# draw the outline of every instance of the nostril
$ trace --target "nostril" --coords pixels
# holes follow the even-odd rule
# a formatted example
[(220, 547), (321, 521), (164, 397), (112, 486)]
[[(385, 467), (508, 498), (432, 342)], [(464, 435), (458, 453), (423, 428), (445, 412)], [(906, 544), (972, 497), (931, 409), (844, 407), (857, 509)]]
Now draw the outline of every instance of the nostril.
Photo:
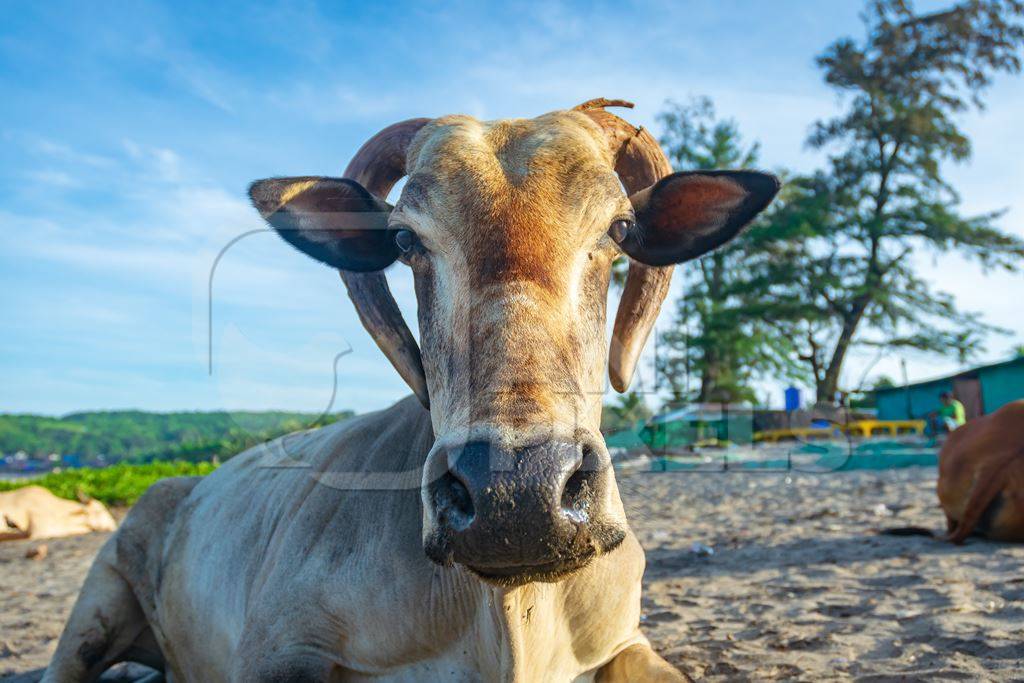
[(563, 512), (573, 521), (579, 523), (585, 523), (589, 520), (590, 508), (594, 493), (592, 483), (597, 467), (596, 453), (588, 446), (584, 446), (582, 450), (582, 456), (579, 467), (568, 478), (563, 489), (561, 501)]
[(436, 510), (439, 515), (445, 518), (454, 530), (461, 531), (470, 525), (475, 512), (471, 496), (465, 484), (450, 472), (446, 472), (437, 483), (434, 499)]
[(563, 511), (573, 522), (584, 523), (589, 520), (589, 511), (591, 492), (588, 473), (577, 471), (567, 480), (561, 502)]
[(450, 484), (453, 506), (458, 510), (467, 516), (472, 516), (474, 512), (472, 499), (468, 490), (464, 484), (451, 474), (448, 475), (452, 478)]

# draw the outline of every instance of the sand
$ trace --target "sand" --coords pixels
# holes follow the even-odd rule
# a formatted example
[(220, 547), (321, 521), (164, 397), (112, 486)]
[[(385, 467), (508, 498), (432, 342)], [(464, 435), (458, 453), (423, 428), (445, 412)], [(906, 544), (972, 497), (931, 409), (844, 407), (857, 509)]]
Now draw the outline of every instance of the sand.
[[(1024, 680), (1024, 547), (971, 540), (959, 549), (932, 538), (879, 536), (879, 528), (914, 525), (941, 531), (945, 527), (934, 496), (935, 468), (912, 468), (901, 470), (820, 475), (747, 473), (667, 473), (620, 476), (620, 487), (633, 527), (648, 553), (642, 623), (655, 648), (696, 680)], [(0, 545), (0, 676), (31, 672), (45, 666), (92, 557), (108, 535), (93, 535), (47, 542), (49, 552), (43, 560), (25, 559), (26, 550), (39, 543), (11, 542)], [(36, 673), (18, 679), (35, 680)]]
[[(632, 525), (648, 553), (644, 598), (644, 626), (656, 649), (693, 677), (714, 680), (1023, 680), (1024, 668), (1024, 547), (972, 539), (959, 548), (931, 538), (879, 536), (877, 529), (916, 525), (943, 532), (945, 525), (934, 495), (934, 468), (818, 475), (745, 473), (638, 475), (621, 483)], [(693, 552), (694, 541), (715, 549), (711, 556)]]

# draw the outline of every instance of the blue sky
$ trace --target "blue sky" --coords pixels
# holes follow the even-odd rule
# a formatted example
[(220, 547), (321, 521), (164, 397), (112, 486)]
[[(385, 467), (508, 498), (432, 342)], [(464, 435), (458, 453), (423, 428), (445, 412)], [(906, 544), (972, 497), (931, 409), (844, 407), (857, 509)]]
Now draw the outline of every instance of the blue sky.
[[(248, 181), (274, 175), (339, 174), (356, 148), (382, 126), (407, 117), (465, 113), (484, 118), (532, 116), (598, 96), (632, 99), (638, 106), (629, 118), (650, 127), (665, 100), (697, 94), (712, 96), (721, 114), (737, 118), (746, 137), (761, 141), (764, 165), (810, 170), (821, 158), (802, 144), (811, 121), (836, 111), (837, 99), (821, 82), (812, 58), (839, 34), (860, 34), (860, 1), (783, 0), (771, 3), (745, 1), (628, 4), (340, 3), (23, 3), (0, 27), (0, 299), (0, 411), (58, 413), (87, 409), (325, 409), (331, 396), (333, 359), (340, 351), (336, 408), (366, 410), (385, 406), (406, 393), (405, 387), (362, 330), (335, 273), (302, 257), (269, 233), (246, 236), (223, 255), (214, 277), (214, 373), (207, 374), (207, 282), (215, 256), (232, 238), (263, 226), (244, 198)], [(1024, 140), (1019, 131), (1024, 79), (1002, 78), (991, 92), (989, 110), (963, 120), (976, 145), (973, 162), (950, 170), (968, 212), (1010, 208), (1002, 226), (1024, 235)], [(1011, 337), (993, 339), (984, 358), (998, 359), (1024, 340), (1019, 300), (1024, 288), (1021, 276), (986, 275), (955, 258), (921, 254), (919, 266), (969, 309), (1015, 331)], [(952, 369), (954, 364), (930, 357), (907, 356), (912, 378)], [(396, 268), (392, 285), (408, 316), (415, 310), (410, 278)], [(846, 375), (855, 384), (869, 359), (855, 356)], [(873, 368), (898, 377), (895, 356)]]

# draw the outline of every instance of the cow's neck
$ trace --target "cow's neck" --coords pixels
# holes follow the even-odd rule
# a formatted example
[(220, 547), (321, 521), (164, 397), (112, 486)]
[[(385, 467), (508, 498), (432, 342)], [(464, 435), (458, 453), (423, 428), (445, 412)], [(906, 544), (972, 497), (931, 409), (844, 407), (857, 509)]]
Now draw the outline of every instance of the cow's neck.
[[(478, 660), (486, 668), (495, 667), (486, 680), (523, 681), (543, 680), (559, 667), (557, 660), (564, 654), (565, 644), (572, 639), (566, 637), (569, 625), (559, 611), (563, 600), (564, 583), (534, 583), (512, 589), (502, 589), (478, 582), (477, 586), (480, 596), (476, 634), (473, 638)], [(566, 662), (562, 665), (571, 668), (575, 662)]]

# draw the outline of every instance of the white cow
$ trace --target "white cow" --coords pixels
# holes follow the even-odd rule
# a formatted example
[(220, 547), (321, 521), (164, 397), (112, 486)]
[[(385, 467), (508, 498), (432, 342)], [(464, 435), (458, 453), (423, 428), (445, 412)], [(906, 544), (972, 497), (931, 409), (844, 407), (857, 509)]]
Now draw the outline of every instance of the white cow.
[[(342, 178), (279, 178), (256, 182), (249, 191), (258, 210), (284, 239), (340, 272), (365, 326), (416, 394), (388, 409), (338, 425), (292, 435), (237, 456), (207, 478), (161, 481), (140, 500), (95, 562), (61, 639), (46, 681), (89, 681), (113, 663), (127, 658), (155, 666), (176, 681), (468, 681), (681, 680), (683, 676), (653, 652), (639, 628), (643, 552), (628, 527), (599, 426), (606, 365), (616, 390), (624, 390), (668, 288), (673, 266), (725, 243), (770, 202), (779, 187), (775, 177), (753, 172), (673, 173), (651, 135), (604, 111), (604, 99), (532, 119), (483, 122), (464, 116), (412, 120), (387, 128), (363, 146)], [(391, 298), (382, 270), (398, 259), (412, 268), (416, 284), (421, 351)], [(605, 339), (606, 299), (612, 260), (624, 253), (632, 259), (610, 349)], [(394, 208), (383, 200), (402, 175), (409, 178)]]

